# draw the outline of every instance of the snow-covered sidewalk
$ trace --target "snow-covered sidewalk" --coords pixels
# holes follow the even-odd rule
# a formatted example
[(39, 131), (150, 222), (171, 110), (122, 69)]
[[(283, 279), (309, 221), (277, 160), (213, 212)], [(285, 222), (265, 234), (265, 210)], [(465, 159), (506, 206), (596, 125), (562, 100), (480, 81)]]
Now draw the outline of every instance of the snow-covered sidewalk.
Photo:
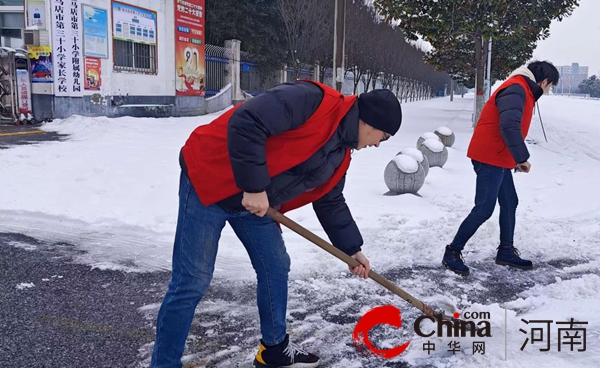
[[(600, 130), (596, 117), (600, 115), (599, 101), (545, 96), (539, 101), (549, 143), (545, 142), (536, 114), (528, 139), (533, 172), (514, 176), (520, 200), (515, 242), (525, 258), (533, 259), (535, 268), (531, 273), (509, 270), (492, 263), (499, 236), (496, 212), (468, 244), (464, 257), (473, 272), (472, 278), (461, 278), (443, 269), (440, 263), (444, 248), (472, 207), (476, 177), (465, 154), (472, 131), (470, 119), (473, 99), (441, 99), (403, 104), (403, 123), (399, 133), (379, 148), (354, 152), (344, 194), (365, 240), (364, 253), (370, 258), (373, 268), (416, 296), (441, 307), (456, 306), (458, 311), (490, 311), (493, 337), (486, 339), (486, 355), (473, 354), (471, 338), (460, 338), (462, 352), (452, 355), (447, 345), (453, 338), (422, 338), (415, 335), (412, 325), (419, 313), (371, 281), (362, 281), (348, 275), (346, 266), (288, 230), (283, 231), (292, 261), (290, 296), (290, 330), (305, 347), (322, 355), (329, 367), (385, 367), (401, 361), (417, 366), (594, 367), (600, 359), (600, 276), (600, 195), (597, 189), (600, 170)], [(71, 135), (65, 142), (49, 142), (1, 150), (0, 232), (13, 232), (75, 244), (84, 252), (76, 260), (96, 267), (134, 271), (169, 271), (177, 208), (178, 152), (195, 126), (212, 121), (214, 115), (194, 118), (149, 119), (120, 118), (116, 119), (74, 117), (44, 125), (43, 129)], [(227, 367), (251, 363), (258, 335), (257, 313), (254, 302), (254, 272), (242, 246), (228, 227), (221, 240), (213, 291), (199, 307), (190, 342), (188, 359), (200, 365)], [(403, 147), (414, 147), (420, 134), (446, 125), (457, 134), (445, 168), (432, 168), (419, 195), (384, 196), (383, 169)], [(381, 347), (391, 347), (412, 339), (410, 347), (403, 355), (389, 362), (358, 355), (351, 342), (351, 333), (360, 316), (370, 308), (391, 303), (401, 308), (404, 324), (401, 330), (377, 326), (373, 333)], [(527, 336), (518, 329), (531, 329), (520, 320), (566, 320), (587, 321), (587, 352), (570, 352), (568, 345), (558, 352), (558, 325), (552, 324), (550, 352), (539, 352), (540, 342), (520, 349)], [(289, 213), (294, 220), (326, 239), (310, 206)], [(428, 356), (422, 347), (428, 340), (437, 346)], [(151, 321), (158, 304), (144, 308)], [(146, 359), (150, 346), (142, 347), (140, 360)], [(505, 361), (505, 331), (509, 342)]]

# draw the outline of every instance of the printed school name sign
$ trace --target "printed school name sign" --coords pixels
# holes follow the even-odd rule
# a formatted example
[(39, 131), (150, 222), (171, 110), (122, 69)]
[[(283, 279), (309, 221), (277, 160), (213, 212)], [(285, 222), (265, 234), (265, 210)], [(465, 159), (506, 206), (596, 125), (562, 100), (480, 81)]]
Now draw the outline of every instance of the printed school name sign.
[(54, 65), (54, 92), (56, 96), (68, 96), (81, 97), (83, 94), (83, 73), (82, 50), (82, 37), (81, 0), (51, 0), (53, 45)]

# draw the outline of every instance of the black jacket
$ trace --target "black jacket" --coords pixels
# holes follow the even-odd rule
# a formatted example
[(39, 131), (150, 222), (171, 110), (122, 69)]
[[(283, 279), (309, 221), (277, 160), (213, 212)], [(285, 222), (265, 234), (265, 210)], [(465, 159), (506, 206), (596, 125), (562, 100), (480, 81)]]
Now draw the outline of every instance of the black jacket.
[[(500, 118), (500, 130), (506, 145), (517, 163), (521, 163), (525, 162), (529, 159), (530, 155), (523, 138), (521, 124), (526, 97), (526, 92), (520, 84), (513, 84), (501, 91), (496, 96), (496, 104)], [(543, 89), (528, 77), (520, 76), (527, 81), (536, 101), (543, 95)]]
[[(322, 101), (324, 93), (317, 85), (306, 82), (289, 82), (278, 86), (244, 103), (232, 116), (229, 121), (228, 138), (229, 153), (236, 184), (242, 190), (248, 192), (267, 192), (270, 206), (276, 207), (294, 198), (308, 190), (326, 183), (342, 162), (347, 148), (356, 148), (358, 141), (358, 107), (356, 103), (346, 115), (330, 140), (306, 161), (270, 179), (267, 169), (265, 146), (267, 138), (299, 127), (311, 117)], [(331, 191), (312, 205), (320, 222), (332, 243), (341, 250), (350, 255), (360, 251), (363, 241), (362, 237), (342, 194), (345, 182), (345, 176)], [(231, 213), (240, 212), (245, 210), (241, 204), (243, 192), (216, 203), (225, 211)], [(185, 171), (185, 164), (181, 158), (182, 166)]]

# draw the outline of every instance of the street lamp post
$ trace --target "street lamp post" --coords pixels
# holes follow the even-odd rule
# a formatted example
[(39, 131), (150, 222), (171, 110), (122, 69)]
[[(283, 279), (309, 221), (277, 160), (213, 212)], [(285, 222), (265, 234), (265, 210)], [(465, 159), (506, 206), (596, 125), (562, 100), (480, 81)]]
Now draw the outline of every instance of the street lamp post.
[(341, 92), (344, 80), (345, 58), (344, 56), (345, 52), (345, 31), (346, 9), (346, 0), (335, 0), (335, 14), (334, 37), (334, 63), (332, 87)]

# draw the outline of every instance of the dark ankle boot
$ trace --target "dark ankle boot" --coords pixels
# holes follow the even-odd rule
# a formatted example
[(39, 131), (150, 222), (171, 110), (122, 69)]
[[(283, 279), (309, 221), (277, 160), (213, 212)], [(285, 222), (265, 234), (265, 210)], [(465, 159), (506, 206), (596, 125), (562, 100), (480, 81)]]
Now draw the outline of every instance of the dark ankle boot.
[(522, 259), (518, 250), (512, 246), (502, 246), (502, 245), (498, 247), (498, 251), (495, 263), (499, 265), (503, 265), (512, 267), (520, 269), (529, 270), (533, 268), (531, 261)]
[(448, 245), (445, 251), (442, 263), (448, 269), (460, 275), (466, 276), (470, 274), (469, 268), (465, 265), (462, 256), (461, 251), (450, 248), (450, 245)]

